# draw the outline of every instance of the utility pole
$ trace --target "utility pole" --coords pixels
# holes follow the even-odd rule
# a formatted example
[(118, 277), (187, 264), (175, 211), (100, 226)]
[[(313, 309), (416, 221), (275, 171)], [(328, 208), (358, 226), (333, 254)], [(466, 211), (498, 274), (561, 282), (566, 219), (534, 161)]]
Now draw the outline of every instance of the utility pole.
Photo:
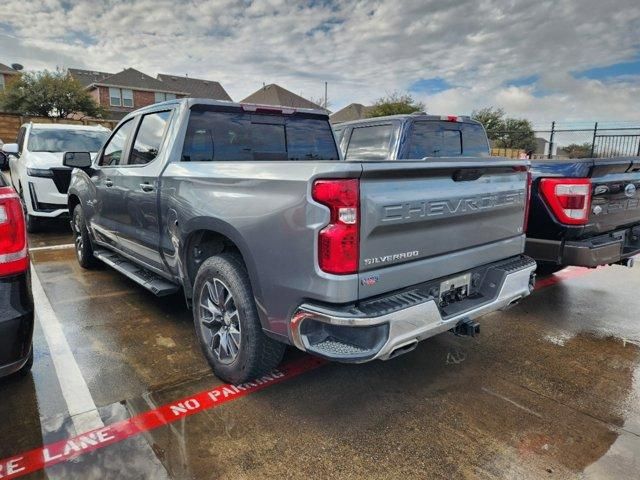
[(551, 159), (553, 154), (554, 139), (555, 129), (555, 121), (552, 121), (550, 136), (549, 146), (548, 159)]
[(328, 101), (328, 83), (327, 81), (323, 82), (325, 83), (324, 102), (324, 108), (327, 109)]

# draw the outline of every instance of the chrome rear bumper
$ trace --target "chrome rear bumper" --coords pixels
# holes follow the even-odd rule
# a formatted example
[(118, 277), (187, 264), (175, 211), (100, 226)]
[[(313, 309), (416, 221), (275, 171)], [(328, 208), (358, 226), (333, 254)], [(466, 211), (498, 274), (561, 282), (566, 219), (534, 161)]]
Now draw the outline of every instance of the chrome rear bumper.
[[(333, 311), (325, 307), (308, 304), (301, 305), (291, 319), (291, 334), (293, 343), (302, 350), (333, 360), (358, 363), (378, 359), (385, 360), (412, 349), (419, 341), (452, 329), (463, 319), (474, 319), (491, 312), (509, 307), (532, 292), (534, 273), (536, 266), (535, 262), (527, 257), (521, 257), (525, 259), (517, 269), (512, 269), (502, 272), (500, 288), (490, 279), (485, 281), (492, 282), (496, 293), (490, 298), (481, 299), (470, 308), (451, 315), (443, 316), (436, 300), (430, 297), (409, 306), (379, 315), (367, 316), (360, 313), (357, 308), (337, 309)], [(388, 298), (396, 300), (407, 291)], [(413, 298), (417, 297), (417, 293), (409, 291)], [(365, 341), (359, 341), (359, 337), (366, 338)], [(492, 267), (498, 269), (503, 267)]]

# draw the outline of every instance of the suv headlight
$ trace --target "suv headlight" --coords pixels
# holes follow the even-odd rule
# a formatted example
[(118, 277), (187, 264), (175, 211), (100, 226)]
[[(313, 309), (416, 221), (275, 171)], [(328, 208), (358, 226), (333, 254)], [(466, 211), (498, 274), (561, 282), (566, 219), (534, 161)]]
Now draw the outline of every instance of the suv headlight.
[(30, 176), (34, 177), (53, 178), (53, 172), (49, 169), (27, 168), (27, 175)]

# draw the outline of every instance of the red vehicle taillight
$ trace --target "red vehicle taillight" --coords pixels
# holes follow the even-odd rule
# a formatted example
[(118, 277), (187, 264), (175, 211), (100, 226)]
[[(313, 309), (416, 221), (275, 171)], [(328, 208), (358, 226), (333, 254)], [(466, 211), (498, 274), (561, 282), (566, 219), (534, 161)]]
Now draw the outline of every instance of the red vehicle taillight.
[(330, 208), (330, 220), (328, 225), (319, 232), (318, 258), (320, 269), (327, 273), (338, 274), (350, 274), (357, 273), (359, 260), (359, 218), (360, 214), (359, 201), (359, 179), (328, 179), (314, 181), (312, 192), (313, 199)]
[(564, 178), (545, 178), (540, 181), (540, 190), (544, 198), (558, 220), (562, 223), (573, 225), (582, 225), (586, 223), (588, 219), (591, 200), (591, 180), (582, 178), (578, 179)]
[(0, 187), (0, 276), (4, 276), (23, 272), (27, 270), (29, 264), (24, 216), (20, 200), (15, 191), (10, 187)]

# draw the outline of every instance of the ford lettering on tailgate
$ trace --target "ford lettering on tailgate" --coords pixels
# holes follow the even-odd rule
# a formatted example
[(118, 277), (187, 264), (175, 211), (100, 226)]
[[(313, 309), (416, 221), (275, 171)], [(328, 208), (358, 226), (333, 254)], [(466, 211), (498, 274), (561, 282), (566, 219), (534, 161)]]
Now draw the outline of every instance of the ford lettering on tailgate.
[(508, 206), (519, 205), (524, 205), (525, 199), (525, 192), (521, 190), (469, 197), (463, 197), (452, 199), (415, 201), (398, 204), (387, 205), (382, 207), (382, 222), (390, 222), (404, 220), (411, 220), (429, 217), (447, 217)]

